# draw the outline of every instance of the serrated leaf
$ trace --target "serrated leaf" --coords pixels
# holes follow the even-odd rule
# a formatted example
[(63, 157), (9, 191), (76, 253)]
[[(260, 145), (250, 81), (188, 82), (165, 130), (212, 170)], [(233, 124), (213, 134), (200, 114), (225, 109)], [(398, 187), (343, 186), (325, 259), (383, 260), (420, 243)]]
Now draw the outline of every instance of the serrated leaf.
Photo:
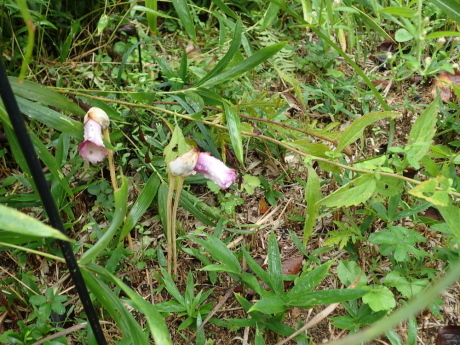
[(240, 119), (238, 115), (231, 106), (224, 102), (224, 107), (226, 122), (228, 129), (231, 142), (236, 156), (239, 162), (244, 166), (244, 161), (243, 154), (244, 156), (243, 147), (241, 129), (241, 124)]
[(437, 208), (446, 222), (450, 229), (457, 239), (460, 238), (460, 208), (453, 205), (443, 207), (439, 206)]
[(439, 177), (432, 178), (422, 182), (407, 192), (413, 195), (420, 198), (424, 199), (438, 206), (448, 206), (451, 201), (449, 195), (453, 181), (443, 176), (437, 176)]
[(377, 285), (372, 288), (369, 288), (369, 293), (368, 293), (362, 297), (363, 302), (368, 304), (374, 312), (383, 311), (392, 309), (396, 307), (396, 301), (392, 292), (386, 287), (381, 285)]
[[(368, 200), (373, 194), (376, 188), (376, 182), (372, 174), (366, 174), (354, 180), (340, 188), (336, 191), (318, 202), (318, 204), (323, 205), (327, 207), (346, 207), (354, 205), (358, 205)], [(352, 183), (356, 185), (355, 187), (351, 187)]]
[(419, 279), (411, 278), (409, 279), (403, 276), (399, 272), (395, 271), (391, 271), (385, 278), (385, 285), (396, 288), (404, 297), (408, 298), (412, 298), (417, 295), (421, 293), (430, 283), (428, 279)]
[(353, 121), (350, 126), (346, 128), (346, 129), (338, 141), (339, 143), (334, 152), (342, 152), (342, 150), (362, 136), (365, 128), (375, 122), (385, 118), (395, 118), (401, 114), (391, 111), (382, 111), (380, 112), (375, 112), (369, 113)]
[(341, 283), (347, 286), (351, 285), (359, 276), (360, 278), (358, 284), (355, 286), (358, 288), (367, 284), (367, 276), (363, 272), (356, 262), (343, 260), (338, 263), (337, 269), (337, 274), (339, 278)]

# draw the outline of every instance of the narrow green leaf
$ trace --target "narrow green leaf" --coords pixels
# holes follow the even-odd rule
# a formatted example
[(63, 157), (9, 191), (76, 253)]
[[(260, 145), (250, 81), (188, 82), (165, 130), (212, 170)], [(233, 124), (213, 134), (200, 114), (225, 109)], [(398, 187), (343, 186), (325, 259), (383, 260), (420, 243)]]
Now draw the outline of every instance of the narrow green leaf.
[(227, 52), (221, 60), (216, 64), (214, 68), (205, 75), (202, 79), (195, 83), (194, 87), (200, 87), (209, 80), (216, 76), (226, 68), (234, 57), (238, 50), (241, 44), (242, 34), (242, 24), (240, 20), (238, 20), (235, 25), (235, 30), (232, 42)]
[(193, 19), (190, 12), (187, 1), (185, 0), (171, 0), (172, 3), (176, 11), (182, 25), (189, 36), (192, 40), (194, 42), (196, 42), (196, 33)]
[(408, 145), (410, 145), (411, 149), (407, 154), (407, 157), (411, 165), (418, 169), (419, 165), (419, 161), (428, 153), (436, 130), (437, 114), (439, 110), (439, 97), (433, 101), (417, 119), (412, 127), (409, 137)]
[(11, 86), (14, 94), (29, 100), (39, 102), (45, 105), (54, 107), (67, 113), (72, 113), (79, 116), (85, 115), (85, 111), (76, 104), (61, 94), (47, 87), (30, 81), (19, 82), (19, 78), (13, 77), (8, 77)]
[[(242, 251), (245, 259), (248, 265), (251, 269), (258, 277), (263, 282), (271, 289), (273, 290), (272, 283), (269, 275), (252, 257), (250, 253), (248, 253), (243, 247)], [(257, 292), (258, 291), (262, 293), (262, 290), (258, 281), (255, 283), (258, 285), (256, 289), (252, 288)], [(245, 282), (254, 283), (255, 279), (250, 279), (253, 281), (249, 281), (249, 277), (243, 277), (245, 281)]]
[(303, 243), (305, 246), (312, 233), (318, 217), (319, 211), (318, 201), (320, 200), (322, 196), (319, 178), (314, 169), (310, 166), (308, 166), (308, 175), (307, 182), (305, 188), (305, 200), (307, 204), (306, 211), (306, 217), (304, 225), (303, 234)]
[(16, 97), (21, 112), (30, 117), (45, 124), (46, 125), (56, 130), (67, 134), (80, 140), (84, 139), (83, 138), (83, 124), (74, 120), (67, 116), (59, 113), (49, 108), (28, 100), (24, 98), (20, 97)]
[(267, 60), (281, 50), (288, 42), (281, 42), (276, 44), (263, 48), (249, 57), (249, 58), (237, 65), (211, 78), (199, 86), (204, 87), (210, 87), (221, 83), (234, 78), (252, 69)]
[(148, 180), (139, 196), (132, 207), (128, 215), (125, 220), (123, 227), (120, 234), (119, 241), (122, 241), (138, 222), (152, 202), (157, 193), (160, 184), (160, 180), (157, 174), (152, 174)]
[(325, 277), (334, 261), (335, 260), (331, 260), (317, 267), (311, 271), (303, 275), (297, 280), (295, 285), (287, 294), (289, 300), (294, 300), (300, 296), (302, 296), (306, 293), (310, 292), (319, 285), (323, 278)]
[(286, 304), (286, 303), (282, 298), (281, 296), (272, 296), (274, 297), (263, 298), (257, 302), (250, 308), (249, 312), (255, 311), (259, 311), (265, 314), (274, 314), (282, 312), (289, 308)]
[(349, 127), (347, 127), (343, 134), (338, 141), (339, 143), (335, 151), (340, 152), (346, 147), (355, 141), (364, 134), (362, 133), (366, 127), (377, 121), (388, 117), (391, 118), (395, 118), (401, 114), (391, 111), (383, 111), (381, 112), (375, 112), (369, 113), (353, 121)]
[(220, 10), (228, 16), (236, 20), (238, 20), (238, 16), (235, 13), (235, 12), (230, 9), (223, 1), (219, 0), (212, 0), (219, 8)]
[(115, 205), (114, 214), (112, 221), (108, 229), (95, 245), (85, 252), (80, 258), (79, 263), (81, 265), (88, 263), (96, 257), (100, 253), (105, 250), (108, 245), (115, 235), (118, 229), (122, 223), (126, 214), (127, 209), (128, 197), (128, 182), (124, 176), (121, 188), (114, 192)]
[(229, 132), (230, 139), (237, 158), (240, 163), (244, 166), (244, 160), (243, 156), (244, 156), (242, 139), (241, 128), (241, 124), (240, 119), (237, 113), (233, 110), (231, 106), (224, 102), (224, 108), (226, 119), (226, 121)]
[[(116, 323), (123, 334), (124, 338), (131, 339), (133, 344), (148, 345), (149, 343), (149, 339), (134, 317), (127, 309), (125, 305), (122, 301), (108, 286), (106, 282), (101, 280), (98, 276), (94, 275), (85, 268), (82, 272), (86, 284), (91, 293), (95, 296), (96, 300), (104, 307)], [(104, 272), (97, 265), (92, 265), (91, 269), (99, 275)], [(130, 289), (125, 283), (126, 288)]]
[(180, 197), (180, 206), (184, 208), (192, 214), (198, 220), (207, 225), (211, 226), (215, 226), (217, 224), (212, 219), (216, 220), (219, 219), (219, 212), (217, 209), (207, 205), (201, 200), (197, 198), (187, 191), (183, 190)]
[[(260, 30), (265, 30), (268, 26), (272, 24), (272, 23), (278, 16), (279, 10), (280, 10), (279, 6), (273, 3), (270, 3), (267, 10), (264, 15), (261, 26)], [(286, 0), (282, 0), (281, 3), (284, 4)]]
[(432, 3), (439, 8), (446, 14), (450, 16), (458, 23), (460, 23), (460, 3), (456, 0), (428, 0)]
[(34, 236), (42, 238), (54, 238), (69, 241), (70, 239), (59, 231), (25, 214), (14, 209), (0, 204), (0, 228), (3, 230), (20, 235), (29, 236)]
[(369, 290), (361, 289), (330, 289), (328, 290), (320, 290), (312, 292), (306, 292), (302, 294), (297, 294), (294, 298), (290, 298), (287, 303), (289, 307), (309, 308), (315, 305), (326, 305), (334, 303), (338, 303), (346, 301), (355, 300), (364, 296), (369, 292)]
[(193, 238), (193, 240), (208, 250), (212, 257), (217, 261), (223, 264), (227, 265), (231, 268), (233, 272), (242, 272), (241, 266), (238, 260), (229, 248), (218, 238), (210, 234), (206, 234), (206, 241), (199, 238)]
[(281, 258), (279, 250), (278, 243), (275, 236), (273, 232), (269, 235), (268, 252), (268, 272), (273, 290), (277, 294), (282, 294), (284, 291), (283, 275), (281, 262)]
[[(366, 174), (348, 183), (318, 202), (319, 205), (323, 205), (327, 207), (346, 207), (354, 205), (358, 205), (367, 201), (373, 194), (376, 188), (376, 182), (372, 174)], [(355, 188), (350, 186), (355, 183)]]
[(388, 7), (381, 9), (376, 13), (382, 13), (394, 15), (403, 17), (412, 18), (416, 15), (416, 11), (408, 7)]

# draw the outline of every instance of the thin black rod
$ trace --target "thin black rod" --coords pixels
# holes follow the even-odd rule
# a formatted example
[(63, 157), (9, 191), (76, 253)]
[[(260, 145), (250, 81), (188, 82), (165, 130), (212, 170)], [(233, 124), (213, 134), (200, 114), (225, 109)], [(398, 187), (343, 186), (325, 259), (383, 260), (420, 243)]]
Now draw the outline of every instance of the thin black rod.
[[(0, 93), (4, 104), (22, 151), (26, 160), (46, 212), (49, 218), (51, 226), (65, 234), (64, 226), (58, 210), (54, 201), (35, 151), (31, 140), (29, 136), (22, 116), (8, 80), (3, 63), (0, 59)], [(89, 323), (92, 329), (98, 345), (106, 345), (107, 343), (94, 308), (77, 262), (69, 242), (58, 240), (58, 243), (61, 249), (72, 279), (85, 311)]]

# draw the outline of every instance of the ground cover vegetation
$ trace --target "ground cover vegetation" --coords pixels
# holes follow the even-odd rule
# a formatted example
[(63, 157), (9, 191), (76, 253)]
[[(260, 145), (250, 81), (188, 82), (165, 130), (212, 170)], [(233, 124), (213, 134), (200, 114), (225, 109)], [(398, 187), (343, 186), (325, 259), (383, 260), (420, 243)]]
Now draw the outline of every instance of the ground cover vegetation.
[[(0, 344), (96, 344), (56, 240), (69, 240), (109, 344), (360, 344), (433, 344), (442, 326), (458, 324), (458, 293), (460, 229), (459, 196), (460, 130), (459, 83), (460, 5), (455, 0), (409, 1), (238, 0), (90, 1), (2, 0), (0, 34), (1, 58), (68, 236), (51, 228), (4, 105), (0, 106)], [(225, 163), (225, 181), (219, 180), (200, 163), (211, 156)], [(110, 124), (92, 116), (95, 108), (108, 116)], [(188, 157), (186, 169), (178, 163)], [(442, 331), (455, 334), (455, 326)]]

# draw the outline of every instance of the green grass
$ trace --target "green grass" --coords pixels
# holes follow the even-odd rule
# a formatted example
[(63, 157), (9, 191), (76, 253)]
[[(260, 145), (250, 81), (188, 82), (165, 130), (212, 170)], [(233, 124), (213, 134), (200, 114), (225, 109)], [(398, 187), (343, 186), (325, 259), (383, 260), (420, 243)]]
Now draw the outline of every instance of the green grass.
[[(314, 344), (324, 339), (306, 317), (310, 307), (315, 315), (325, 308), (329, 314), (316, 318), (344, 336), (334, 344), (356, 344), (379, 337), (392, 344), (416, 344), (417, 334), (427, 343), (434, 341), (417, 326), (416, 313), (429, 307), (435, 321), (443, 323), (441, 292), (458, 279), (459, 209), (459, 110), (454, 98), (444, 101), (432, 97), (427, 84), (411, 85), (413, 76), (432, 82), (442, 71), (453, 72), (458, 59), (455, 14), (450, 17), (443, 12), (452, 1), (414, 2), (409, 6), (397, 1), (352, 2), (302, 1), (272, 1), (268, 7), (257, 2), (187, 1), (132, 3), (83, 2), (80, 8), (58, 6), (51, 2), (6, 2), (1, 11), (2, 34), (0, 45), (13, 88), (54, 197), (110, 343), (133, 339), (134, 344), (209, 343), (232, 340), (246, 332), (251, 344), (285, 344), (293, 336), (292, 344)], [(54, 241), (60, 234), (50, 228), (4, 108), (0, 104), (0, 129), (9, 141), (0, 150), (0, 228), (1, 291), (6, 301), (0, 308), (12, 322), (5, 323), (0, 342), (28, 345), (79, 324), (71, 336), (84, 344), (92, 334), (83, 324), (85, 317), (66, 276), (66, 268)], [(165, 164), (192, 147), (208, 152), (238, 171), (239, 179), (226, 191), (199, 175), (188, 176), (179, 187), (169, 176)], [(83, 116), (91, 106), (102, 108), (111, 119), (109, 148), (113, 153), (113, 170), (107, 163), (87, 164), (77, 152), (83, 137)], [(383, 67), (372, 58), (385, 38), (395, 41)], [(170, 275), (170, 235), (177, 246), (177, 275)], [(304, 255), (301, 269), (291, 273), (286, 265), (288, 258)], [(373, 84), (384, 78), (396, 87), (387, 93)], [(35, 35), (23, 25), (29, 16), (35, 26)], [(182, 188), (174, 220), (173, 200)], [(396, 332), (393, 327), (407, 319), (408, 323)], [(68, 344), (61, 335), (52, 344)], [(302, 321), (290, 316), (294, 306)], [(386, 152), (375, 152), (388, 143)], [(296, 333), (308, 329), (308, 336)]]

